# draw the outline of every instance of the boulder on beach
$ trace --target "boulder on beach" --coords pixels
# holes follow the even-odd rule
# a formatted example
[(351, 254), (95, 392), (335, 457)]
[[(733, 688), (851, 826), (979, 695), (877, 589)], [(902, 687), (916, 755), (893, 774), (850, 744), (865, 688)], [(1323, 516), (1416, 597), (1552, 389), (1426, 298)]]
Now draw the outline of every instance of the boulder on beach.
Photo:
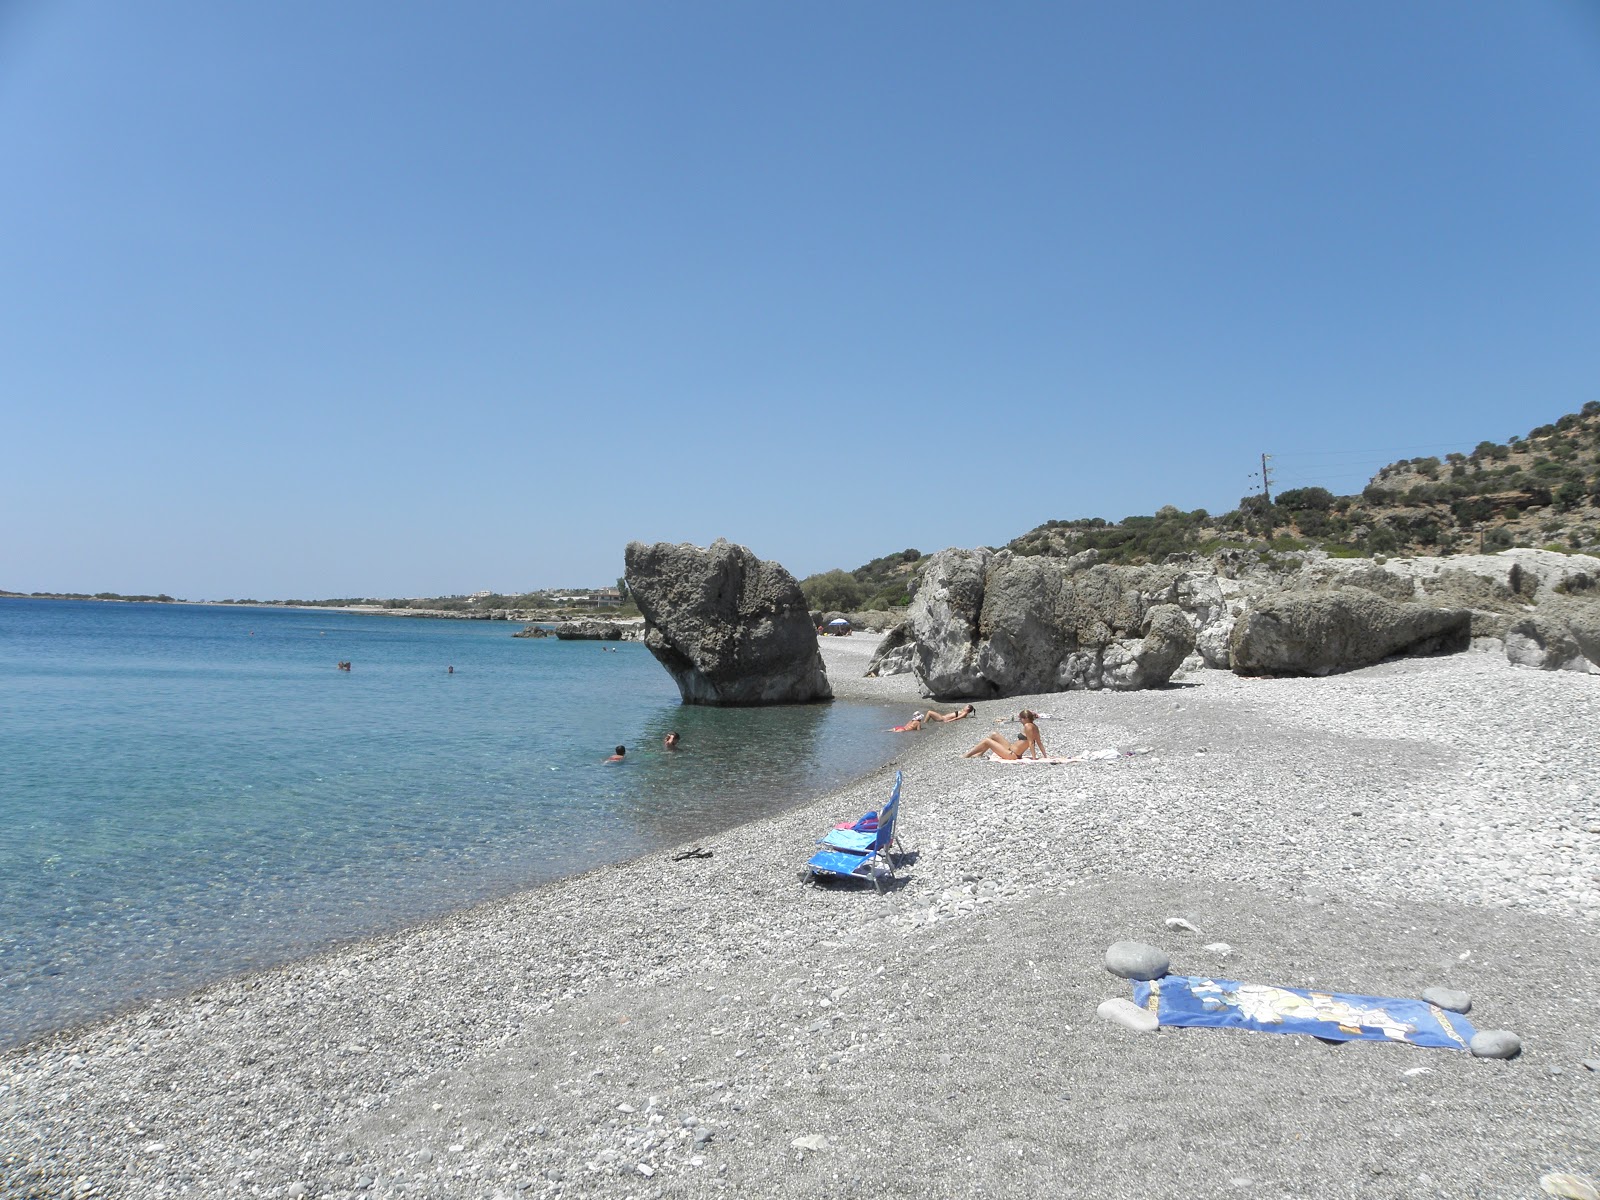
[(1136, 689), (1164, 685), (1195, 645), (1193, 624), (1175, 604), (1179, 572), (1163, 567), (1105, 567), (1090, 559), (1068, 560), (1021, 556), (982, 549), (941, 551), (927, 562), (901, 638), (914, 644), (912, 662), (925, 694), (937, 699), (990, 698), (1059, 690)]
[(909, 621), (901, 621), (886, 633), (876, 649), (864, 673), (865, 677), (884, 677), (913, 671), (915, 663), (915, 645)]
[(1367, 588), (1335, 588), (1319, 593), (1284, 592), (1257, 599), (1233, 626), (1230, 642), (1232, 669), (1239, 675), (1315, 676), (1367, 667), (1392, 656), (1449, 653), (1467, 649), (1471, 638), (1471, 613), (1465, 610), (1394, 602)]
[(809, 610), (794, 577), (779, 564), (758, 559), (749, 549), (720, 539), (707, 549), (688, 544), (631, 542), (625, 550), (625, 576), (629, 591), (645, 620), (644, 643), (674, 678), (684, 703), (729, 706), (805, 703), (832, 699)]

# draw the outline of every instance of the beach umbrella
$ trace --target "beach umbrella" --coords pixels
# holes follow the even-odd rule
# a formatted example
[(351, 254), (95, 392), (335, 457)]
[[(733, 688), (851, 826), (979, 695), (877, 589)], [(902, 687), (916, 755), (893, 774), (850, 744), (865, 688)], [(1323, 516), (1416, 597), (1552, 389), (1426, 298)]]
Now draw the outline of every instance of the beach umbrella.
[(847, 626), (851, 623), (848, 619), (840, 617), (827, 622), (830, 627), (839, 626)]

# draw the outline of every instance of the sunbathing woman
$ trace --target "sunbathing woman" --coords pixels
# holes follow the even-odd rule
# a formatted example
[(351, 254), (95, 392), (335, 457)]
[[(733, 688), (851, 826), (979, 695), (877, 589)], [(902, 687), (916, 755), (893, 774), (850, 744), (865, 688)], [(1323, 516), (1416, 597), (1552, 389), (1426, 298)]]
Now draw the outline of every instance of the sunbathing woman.
[(997, 757), (1009, 761), (1020, 760), (1030, 743), (1025, 736), (1014, 743), (997, 733), (992, 733), (985, 736), (979, 744), (965, 754), (967, 758), (977, 757), (991, 750)]
[(1023, 736), (1032, 748), (1034, 758), (1048, 757), (1047, 752), (1042, 742), (1036, 722), (1039, 715), (1030, 710), (1024, 709), (1019, 712), (1018, 718), (1022, 723), (1022, 732)]
[(975, 708), (970, 702), (962, 708), (949, 714), (943, 714), (930, 709), (924, 715), (924, 719), (929, 721), (946, 722), (954, 721), (977, 714)]
[(920, 711), (913, 714), (912, 718), (907, 723), (898, 726), (892, 727), (890, 731), (897, 732), (920, 731), (926, 714)]
[(1047, 752), (1043, 744), (1036, 724), (1037, 714), (1025, 708), (1017, 715), (1023, 726), (1021, 737), (1014, 743), (997, 733), (990, 733), (963, 757), (975, 757), (992, 750), (999, 758), (1009, 761), (1021, 760), (1031, 749), (1033, 758), (1047, 757)]

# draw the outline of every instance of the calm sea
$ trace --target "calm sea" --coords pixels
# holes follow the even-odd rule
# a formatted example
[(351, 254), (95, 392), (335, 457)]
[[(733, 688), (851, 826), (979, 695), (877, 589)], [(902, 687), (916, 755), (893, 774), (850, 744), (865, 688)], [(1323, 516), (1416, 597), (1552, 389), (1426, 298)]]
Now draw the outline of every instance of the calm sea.
[[(642, 645), (511, 638), (518, 625), (294, 610), (0, 599), (0, 1046), (247, 968), (283, 961), (343, 938), (377, 932), (787, 808), (877, 768), (897, 749), (884, 728), (904, 713), (850, 704), (730, 710), (680, 707), (675, 685)], [(659, 747), (668, 729), (681, 731), (684, 749), (671, 755)], [(624, 764), (601, 765), (617, 742), (630, 748)]]

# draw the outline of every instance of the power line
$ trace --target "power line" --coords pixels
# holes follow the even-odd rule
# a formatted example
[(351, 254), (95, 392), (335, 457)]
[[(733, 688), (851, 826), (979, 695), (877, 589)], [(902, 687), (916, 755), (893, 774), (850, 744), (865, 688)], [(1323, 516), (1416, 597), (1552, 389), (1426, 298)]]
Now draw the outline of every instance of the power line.
[(1461, 440), (1449, 442), (1396, 447), (1350, 450), (1330, 450), (1278, 452), (1275, 457), (1305, 457), (1347, 455), (1368, 455), (1395, 454), (1421, 450), (1448, 450), (1452, 448), (1467, 445), (1475, 446), (1479, 443)]

